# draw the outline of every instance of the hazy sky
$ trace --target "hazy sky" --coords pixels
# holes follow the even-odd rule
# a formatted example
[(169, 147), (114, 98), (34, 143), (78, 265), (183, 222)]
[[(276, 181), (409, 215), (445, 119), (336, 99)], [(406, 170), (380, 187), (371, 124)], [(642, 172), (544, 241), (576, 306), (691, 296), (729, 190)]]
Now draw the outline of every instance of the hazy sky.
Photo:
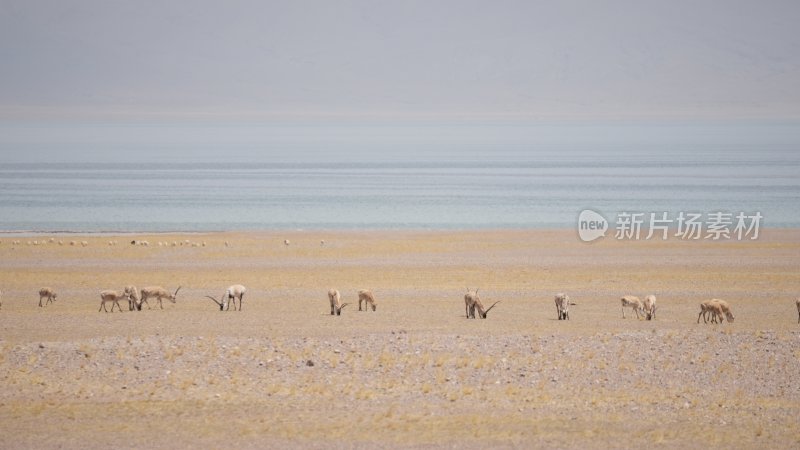
[(377, 118), (413, 120), (485, 119), (749, 118), (800, 119), (800, 1), (643, 1), (400, 1), (237, 1), (1, 0), (0, 15), (0, 119), (219, 118), (238, 120), (284, 119)]

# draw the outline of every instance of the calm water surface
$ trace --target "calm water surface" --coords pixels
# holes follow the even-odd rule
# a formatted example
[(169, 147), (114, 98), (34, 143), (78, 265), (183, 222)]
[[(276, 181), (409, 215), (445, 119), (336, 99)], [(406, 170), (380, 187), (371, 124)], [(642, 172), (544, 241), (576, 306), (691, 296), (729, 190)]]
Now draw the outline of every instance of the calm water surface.
[(578, 211), (591, 207), (611, 219), (620, 212), (762, 212), (765, 227), (800, 227), (800, 142), (796, 127), (754, 128), (745, 132), (727, 126), (710, 130), (691, 127), (613, 129), (564, 127), (467, 130), (461, 137), (456, 129), (414, 131), (376, 128), (348, 133), (328, 131), (305, 134), (303, 129), (282, 129), (278, 139), (266, 131), (267, 138), (247, 127), (248, 140), (231, 130), (190, 139), (191, 129), (144, 138), (153, 128), (102, 131), (99, 138), (62, 129), (49, 140), (6, 124), (11, 138), (0, 138), (0, 230), (73, 231), (198, 231), (276, 229), (446, 229), (574, 227)]

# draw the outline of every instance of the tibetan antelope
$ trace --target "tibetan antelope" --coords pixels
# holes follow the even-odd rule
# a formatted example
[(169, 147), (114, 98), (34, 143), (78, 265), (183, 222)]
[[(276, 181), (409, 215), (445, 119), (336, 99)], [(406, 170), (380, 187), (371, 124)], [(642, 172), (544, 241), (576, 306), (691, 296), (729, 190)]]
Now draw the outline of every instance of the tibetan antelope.
[(376, 311), (377, 304), (374, 298), (373, 293), (369, 290), (363, 289), (358, 291), (359, 311), (361, 310), (362, 301), (364, 304), (364, 310), (367, 311), (371, 305), (372, 311)]
[(569, 305), (575, 305), (575, 303), (572, 303), (568, 295), (560, 293), (555, 296), (555, 304), (557, 308), (558, 320), (569, 320)]
[(234, 311), (237, 310), (236, 305), (236, 299), (239, 299), (239, 311), (242, 311), (242, 300), (246, 290), (245, 286), (238, 284), (228, 287), (219, 302), (213, 296), (205, 296), (211, 299), (220, 307), (220, 311), (229, 310), (231, 302), (233, 303)]
[(621, 301), (622, 315), (624, 319), (625, 317), (624, 311), (626, 307), (632, 308), (636, 315), (637, 319), (641, 318), (640, 317), (640, 312), (644, 314), (643, 304), (639, 298), (634, 296), (622, 296)]
[(57, 299), (57, 295), (53, 289), (48, 287), (42, 287), (39, 291), (40, 298), (39, 301), (39, 307), (42, 307), (42, 299), (45, 298), (47, 299), (45, 305), (55, 301)]
[(471, 292), (468, 288), (464, 298), (465, 300), (465, 306), (467, 313), (467, 318), (475, 318), (475, 314), (476, 308), (479, 316), (483, 319), (486, 319), (489, 311), (501, 301), (498, 301), (493, 304), (488, 309), (484, 309), (482, 304), (478, 295), (478, 288), (475, 292)]
[(158, 286), (149, 286), (141, 289), (141, 303), (148, 303), (148, 309), (151, 309), (147, 298), (154, 298), (158, 300), (161, 309), (163, 309), (163, 299), (169, 299), (172, 303), (176, 303), (176, 297), (178, 292), (181, 288), (179, 285), (174, 294), (171, 294), (166, 290), (162, 287)]
[(112, 290), (104, 290), (100, 292), (101, 300), (100, 307), (97, 312), (104, 310), (105, 312), (109, 312), (106, 308), (106, 302), (113, 302), (111, 312), (113, 312), (115, 306), (122, 312), (121, 306), (119, 304), (119, 300), (124, 299), (130, 300), (130, 294), (126, 293), (119, 294), (119, 292)]
[(656, 295), (649, 295), (645, 297), (643, 305), (643, 312), (644, 310), (646, 320), (651, 320), (655, 318), (657, 306), (656, 305)]
[(330, 315), (341, 315), (341, 311), (344, 307), (348, 305), (348, 303), (341, 303), (340, 294), (338, 290), (331, 288), (328, 292), (328, 296), (330, 304), (331, 310)]

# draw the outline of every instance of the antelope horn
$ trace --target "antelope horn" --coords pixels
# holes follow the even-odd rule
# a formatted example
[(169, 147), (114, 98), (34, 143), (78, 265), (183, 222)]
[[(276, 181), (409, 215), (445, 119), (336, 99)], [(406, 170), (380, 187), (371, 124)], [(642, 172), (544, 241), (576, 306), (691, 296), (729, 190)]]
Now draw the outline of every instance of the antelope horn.
[(487, 309), (485, 310), (484, 315), (488, 314), (489, 311), (495, 306), (502, 301), (497, 301), (491, 306)]
[(180, 290), (182, 286), (179, 286), (176, 290), (174, 294), (173, 295), (173, 296), (177, 296), (178, 291)]
[(209, 296), (205, 296), (208, 298), (213, 300), (211, 301), (214, 301), (218, 306), (222, 306), (222, 303), (217, 301), (214, 297)]
[(478, 294), (479, 288), (477, 288), (475, 292), (476, 296)]
[(340, 311), (346, 306), (350, 303), (343, 303), (339, 308)]

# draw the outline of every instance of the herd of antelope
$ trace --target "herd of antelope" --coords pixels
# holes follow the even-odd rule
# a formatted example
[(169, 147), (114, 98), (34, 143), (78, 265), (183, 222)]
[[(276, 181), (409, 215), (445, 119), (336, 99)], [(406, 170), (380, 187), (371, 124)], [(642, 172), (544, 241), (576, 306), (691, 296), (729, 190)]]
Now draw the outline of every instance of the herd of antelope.
[[(155, 299), (162, 310), (164, 298), (175, 304), (180, 285), (173, 294), (160, 286), (150, 286), (139, 290), (134, 286), (126, 286), (122, 291), (104, 290), (100, 292), (100, 311), (113, 312), (115, 307), (122, 311), (119, 301), (128, 302), (128, 311), (141, 311), (145, 303), (151, 309), (148, 299)], [(701, 302), (697, 322), (702, 318), (705, 323), (721, 323), (726, 319), (731, 324), (735, 318), (729, 303), (718, 298)], [(655, 295), (646, 295), (644, 302), (634, 296), (626, 295), (621, 298), (622, 318), (625, 318), (625, 309), (630, 307), (638, 319), (655, 320), (657, 308)], [(212, 296), (205, 296), (218, 305), (220, 311), (229, 311), (232, 303), (234, 310), (241, 310), (246, 289), (244, 285), (236, 284), (228, 287), (219, 300)], [(485, 320), (489, 311), (502, 301), (496, 301), (486, 309), (478, 296), (478, 288), (474, 292), (468, 288), (464, 297), (465, 307), (465, 317), (476, 319), (476, 315)], [(557, 293), (555, 299), (558, 320), (569, 320), (569, 305), (575, 305), (565, 293)], [(378, 305), (371, 290), (362, 289), (358, 291), (358, 299), (359, 311), (368, 310), (376, 311)], [(339, 291), (332, 288), (327, 292), (330, 305), (330, 315), (341, 315), (342, 309), (349, 303), (342, 303)], [(39, 308), (56, 301), (58, 295), (51, 287), (42, 287), (39, 291)], [(800, 323), (800, 297), (795, 301), (798, 312), (798, 323)], [(0, 309), (2, 309), (2, 291), (0, 291)], [(110, 311), (106, 307), (107, 303), (112, 303)]]
[[(143, 304), (147, 304), (148, 309), (152, 309), (148, 300), (151, 299), (157, 300), (160, 308), (163, 309), (163, 300), (167, 299), (176, 304), (177, 293), (182, 287), (178, 287), (174, 293), (171, 293), (162, 287), (158, 286), (145, 287), (139, 290), (134, 286), (126, 286), (122, 292), (114, 290), (104, 290), (100, 292), (101, 303), (98, 311), (104, 311), (109, 312), (106, 306), (107, 303), (112, 303), (110, 312), (113, 312), (115, 306), (122, 312), (120, 301), (127, 301), (129, 311), (141, 311)], [(38, 306), (43, 307), (55, 302), (58, 296), (54, 289), (47, 287), (43, 287), (39, 289), (39, 301)], [(2, 306), (2, 301), (0, 296), (0, 309)], [(43, 298), (45, 302), (43, 306), (42, 302)]]
[[(163, 300), (168, 299), (174, 304), (180, 287), (172, 294), (161, 286), (150, 286), (139, 290), (134, 286), (127, 286), (122, 291), (106, 290), (100, 292), (101, 301), (99, 311), (108, 311), (105, 304), (112, 303), (110, 313), (116, 307), (122, 312), (120, 301), (127, 302), (129, 311), (141, 311), (144, 304), (151, 310), (149, 299), (157, 300), (159, 307), (163, 310)], [(726, 318), (729, 323), (735, 320), (729, 303), (718, 298), (701, 302), (697, 322), (702, 318), (705, 323), (722, 323)], [(657, 308), (655, 295), (647, 295), (643, 301), (634, 296), (626, 295), (621, 298), (622, 318), (625, 318), (625, 309), (630, 307), (638, 319), (651, 320), (655, 318)], [(242, 302), (246, 289), (243, 285), (236, 284), (229, 286), (219, 300), (212, 296), (206, 296), (218, 306), (220, 311), (229, 311), (232, 303), (235, 310), (242, 310)], [(480, 299), (477, 288), (474, 292), (468, 288), (464, 297), (465, 307), (465, 317), (475, 319), (476, 315), (486, 320), (488, 312), (501, 302), (497, 301), (486, 309)], [(558, 293), (555, 298), (558, 320), (569, 320), (569, 305), (575, 305), (565, 293)], [(349, 303), (342, 303), (339, 291), (333, 288), (328, 291), (331, 315), (341, 315), (343, 309)], [(364, 304), (365, 311), (371, 307), (372, 311), (376, 311), (377, 304), (372, 292), (368, 290), (358, 290), (359, 312)], [(56, 301), (58, 295), (51, 287), (42, 287), (39, 291), (39, 308)], [(182, 246), (205, 247), (207, 243), (186, 241), (158, 242), (158, 246)], [(27, 244), (36, 246), (57, 243), (53, 237), (48, 240), (40, 240), (28, 241)], [(135, 246), (150, 246), (147, 240), (134, 240), (129, 243)], [(69, 245), (88, 246), (88, 241), (69, 241)], [(800, 297), (795, 301), (798, 312), (798, 323), (800, 323)], [(117, 245), (118, 241), (108, 241), (109, 246)], [(286, 238), (283, 245), (288, 246), (292, 243)], [(16, 240), (11, 245), (22, 245), (21, 241)], [(2, 309), (2, 291), (0, 291), (0, 309)], [(326, 241), (322, 240), (319, 245), (324, 246)], [(58, 245), (64, 245), (64, 241), (58, 241)], [(226, 240), (225, 247), (231, 247)]]
[(100, 292), (101, 301), (99, 311), (103, 310), (109, 312), (106, 308), (106, 303), (112, 302), (111, 311), (112, 313), (115, 305), (122, 311), (119, 301), (123, 300), (128, 302), (128, 307), (130, 311), (142, 311), (143, 304), (147, 303), (148, 309), (152, 309), (147, 299), (156, 299), (160, 308), (163, 309), (163, 299), (167, 299), (176, 304), (177, 293), (181, 289), (180, 285), (173, 294), (162, 287), (158, 286), (152, 286), (143, 288), (139, 290), (134, 286), (127, 286), (121, 293), (114, 290), (104, 290)]

